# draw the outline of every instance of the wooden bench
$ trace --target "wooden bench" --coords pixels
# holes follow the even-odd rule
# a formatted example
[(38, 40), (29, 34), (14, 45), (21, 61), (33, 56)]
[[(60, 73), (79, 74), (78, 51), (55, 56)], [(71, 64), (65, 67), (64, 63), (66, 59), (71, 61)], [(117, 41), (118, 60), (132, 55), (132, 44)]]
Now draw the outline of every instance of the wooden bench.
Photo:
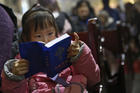
[[(103, 77), (104, 80), (103, 81), (106, 86), (105, 86), (107, 90), (107, 93), (125, 93), (126, 91), (125, 83), (124, 72), (125, 59), (125, 55), (126, 49), (125, 51), (125, 46), (128, 42), (127, 40), (129, 37), (129, 29), (125, 26), (124, 26), (119, 23), (117, 25), (117, 29), (115, 30), (109, 31), (105, 30), (103, 31), (99, 31), (100, 33), (100, 47), (102, 47), (102, 57), (103, 55), (102, 59), (103, 59), (101, 63), (103, 63), (103, 66), (101, 66), (102, 72), (103, 70), (102, 74), (104, 74)], [(119, 62), (115, 65), (119, 64), (118, 67), (118, 72), (113, 76), (109, 76), (111, 72), (112, 71), (108, 71), (112, 69), (111, 68), (110, 65), (109, 60), (114, 61), (115, 61), (115, 60), (111, 60), (112, 56), (113, 54), (115, 59), (116, 56), (116, 63), (117, 62)], [(109, 50), (111, 52), (110, 57), (106, 57), (107, 53), (104, 53)], [(106, 78), (110, 78), (108, 80), (108, 82)], [(110, 58), (110, 59), (106, 59), (106, 58)], [(110, 63), (113, 64), (113, 63), (114, 62)], [(112, 82), (111, 80), (112, 78)]]

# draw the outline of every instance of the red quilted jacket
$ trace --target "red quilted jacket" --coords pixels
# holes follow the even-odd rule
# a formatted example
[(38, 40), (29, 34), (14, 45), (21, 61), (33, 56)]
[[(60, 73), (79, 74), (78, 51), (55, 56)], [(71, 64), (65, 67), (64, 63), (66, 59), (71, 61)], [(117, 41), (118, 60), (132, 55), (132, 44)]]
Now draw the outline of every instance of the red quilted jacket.
[[(67, 91), (68, 89), (59, 84), (57, 84), (46, 76), (45, 74), (40, 72), (40, 73), (33, 75), (31, 78), (25, 79), (21, 81), (14, 81), (7, 79), (7, 78), (3, 72), (2, 77), (2, 87), (3, 93), (53, 93), (53, 91), (56, 91), (56, 93), (72, 93), (73, 90), (69, 91)], [(88, 85), (89, 86), (90, 86), (94, 85), (100, 81), (100, 70), (93, 57), (90, 50), (87, 46), (88, 45), (84, 44), (84, 49), (83, 47), (82, 53), (75, 63), (69, 68), (66, 69), (59, 74), (59, 76), (66, 80), (68, 82), (77, 82), (81, 84), (85, 87)], [(76, 91), (75, 93), (77, 93)]]

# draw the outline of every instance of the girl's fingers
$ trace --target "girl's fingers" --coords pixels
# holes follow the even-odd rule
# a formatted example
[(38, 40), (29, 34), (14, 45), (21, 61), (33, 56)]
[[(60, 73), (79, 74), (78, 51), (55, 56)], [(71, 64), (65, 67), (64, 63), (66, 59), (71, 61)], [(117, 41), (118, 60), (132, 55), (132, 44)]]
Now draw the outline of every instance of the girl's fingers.
[(29, 70), (24, 70), (22, 71), (18, 71), (17, 75), (23, 75), (27, 73), (28, 71)]
[(15, 63), (15, 67), (28, 67), (29, 65), (25, 63)]
[(77, 33), (75, 31), (74, 34), (75, 40), (74, 41), (75, 45), (79, 44), (79, 37)]
[(79, 50), (74, 50), (70, 52), (69, 52), (67, 56), (67, 58), (73, 57), (77, 55), (79, 52)]
[(24, 63), (29, 64), (29, 62), (27, 60), (23, 59), (22, 59), (18, 62), (20, 63)]
[(67, 51), (70, 52), (77, 51), (78, 50), (79, 52), (80, 47), (76, 46), (70, 46)]
[(30, 69), (27, 67), (19, 67), (14, 69), (18, 70), (16, 71), (22, 71)]
[(76, 56), (79, 52), (80, 48), (81, 47), (70, 47), (68, 50), (68, 57), (67, 55), (68, 58)]
[(29, 68), (29, 62), (27, 60), (23, 59), (16, 61), (13, 66), (12, 72), (17, 75), (23, 75), (27, 73)]
[(22, 67), (27, 66), (25, 67), (29, 66), (29, 62), (27, 60), (21, 59), (23, 60), (20, 60), (14, 63), (14, 67)]
[(79, 53), (80, 47), (79, 42), (79, 38), (78, 34), (74, 32), (74, 35), (75, 39), (72, 43), (68, 50), (68, 53), (67, 58), (70, 58), (75, 56)]

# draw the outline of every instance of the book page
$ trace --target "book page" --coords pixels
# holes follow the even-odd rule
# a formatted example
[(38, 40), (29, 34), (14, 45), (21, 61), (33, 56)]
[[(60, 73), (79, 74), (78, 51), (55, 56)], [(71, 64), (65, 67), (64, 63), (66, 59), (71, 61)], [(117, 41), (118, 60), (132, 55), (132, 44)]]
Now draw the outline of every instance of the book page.
[(70, 37), (67, 33), (51, 41), (44, 45), (49, 48), (50, 47), (64, 39), (68, 38), (69, 37)]

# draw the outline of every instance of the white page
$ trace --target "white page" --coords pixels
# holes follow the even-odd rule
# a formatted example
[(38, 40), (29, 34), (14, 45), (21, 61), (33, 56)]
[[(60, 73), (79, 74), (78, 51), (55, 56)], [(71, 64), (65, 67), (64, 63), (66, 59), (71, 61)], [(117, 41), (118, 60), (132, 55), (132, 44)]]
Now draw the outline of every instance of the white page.
[(44, 45), (49, 48), (50, 47), (62, 40), (66, 38), (70, 37), (67, 33), (51, 41), (46, 44)]

